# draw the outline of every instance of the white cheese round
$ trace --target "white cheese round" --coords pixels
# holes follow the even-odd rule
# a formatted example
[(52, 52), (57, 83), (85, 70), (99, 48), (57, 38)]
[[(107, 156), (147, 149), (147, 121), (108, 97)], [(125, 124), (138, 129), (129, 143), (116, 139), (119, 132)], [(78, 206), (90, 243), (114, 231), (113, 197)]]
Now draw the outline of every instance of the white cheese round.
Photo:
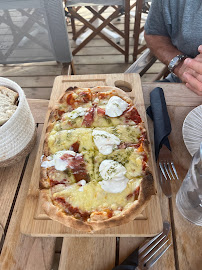
[(99, 167), (99, 171), (101, 175), (101, 176), (104, 180), (108, 180), (114, 178), (118, 178), (126, 173), (126, 169), (123, 165), (116, 161), (112, 160), (111, 160), (105, 159), (107, 160), (102, 161)]
[(119, 193), (123, 191), (126, 187), (129, 180), (124, 176), (126, 172), (126, 168), (123, 165), (116, 161), (112, 160), (103, 160), (99, 167), (99, 171), (103, 179), (104, 180), (99, 182), (103, 190), (110, 193)]
[(99, 130), (93, 130), (93, 134), (92, 132), (94, 142), (98, 149), (100, 153), (104, 154), (102, 155), (107, 155), (111, 153), (112, 153), (113, 149), (117, 148), (117, 144), (118, 146), (121, 142), (119, 138), (114, 135), (109, 133), (105, 131)]
[(86, 180), (80, 180), (80, 181), (76, 183), (80, 186), (82, 187), (78, 188), (80, 189), (78, 190), (83, 192), (83, 186), (87, 185), (86, 184)]
[(106, 106), (105, 110), (105, 114), (111, 117), (116, 117), (122, 115), (122, 114), (127, 108), (129, 104), (119, 97), (117, 96), (112, 96), (109, 100)]
[(101, 186), (101, 188), (105, 191), (109, 193), (119, 193), (123, 191), (127, 186), (128, 180), (126, 177), (122, 177), (124, 178), (120, 181), (117, 181), (112, 179), (107, 181), (103, 180), (104, 181), (99, 182)]
[(64, 151), (60, 151), (56, 152), (53, 156), (48, 156), (46, 161), (43, 161), (41, 165), (41, 167), (48, 168), (54, 166), (56, 170), (63, 171), (67, 169), (68, 163), (68, 159), (63, 160), (63, 159), (60, 158), (65, 154), (72, 155), (70, 156), (74, 156), (77, 154), (73, 151), (63, 150)]
[(87, 108), (79, 107), (78, 108), (70, 112), (66, 113), (67, 117), (71, 119), (75, 119), (80, 116), (84, 116), (87, 110)]

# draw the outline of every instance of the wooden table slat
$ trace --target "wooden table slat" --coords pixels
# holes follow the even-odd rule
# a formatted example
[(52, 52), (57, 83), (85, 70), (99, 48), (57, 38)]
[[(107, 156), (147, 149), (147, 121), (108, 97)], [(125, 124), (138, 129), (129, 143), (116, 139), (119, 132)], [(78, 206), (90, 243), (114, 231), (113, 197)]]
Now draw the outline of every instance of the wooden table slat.
[(12, 166), (5, 168), (0, 168), (0, 180), (1, 178), (0, 185), (0, 214), (1, 212), (0, 219), (0, 223), (1, 227), (0, 232), (0, 240), (3, 236), (4, 230), (6, 229), (7, 219), (9, 223), (8, 218), (12, 211), (11, 206), (12, 206), (15, 195), (21, 175), (25, 160), (23, 159), (20, 163), (15, 165), (16, 166)]
[[(6, 236), (1, 255), (0, 260), (0, 269), (3, 270), (25, 269), (26, 270), (46, 270), (51, 269), (52, 262), (55, 249), (55, 238), (35, 238), (24, 235), (20, 233), (20, 221), (22, 216), (24, 205), (25, 200), (29, 186), (30, 178), (32, 171), (33, 167), (33, 163), (35, 159), (38, 149), (39, 139), (33, 150), (30, 155), (21, 185), (20, 187), (19, 194), (16, 201), (12, 217), (11, 218), (9, 227)], [(38, 138), (41, 136), (42, 126), (40, 126), (37, 131), (38, 131)], [(20, 162), (16, 166), (20, 166)], [(7, 195), (8, 199), (10, 197)]]
[(83, 238), (69, 238), (65, 237), (63, 241), (62, 251), (61, 254), (59, 268), (58, 270), (111, 270), (115, 265), (116, 241), (115, 237), (108, 238), (102, 237), (96, 238), (98, 237), (91, 238), (87, 237)]
[[(135, 238), (131, 238), (123, 237), (125, 238), (120, 238), (119, 251), (119, 263), (120, 263), (126, 259), (132, 252), (144, 242), (147, 238), (139, 238), (141, 237)], [(158, 190), (159, 198), (160, 202), (162, 217), (163, 221), (167, 221), (171, 223), (170, 217), (170, 213), (169, 204), (167, 197), (161, 192), (161, 189), (159, 185), (157, 186)], [(175, 269), (175, 265), (174, 250), (172, 245), (168, 250), (163, 256), (163, 265), (164, 269), (169, 270), (173, 270)], [(154, 145), (153, 142), (154, 138), (153, 137), (153, 124), (152, 120), (148, 117), (148, 123), (149, 129), (151, 132), (150, 137), (152, 145)], [(152, 269), (158, 270), (162, 270), (162, 260), (159, 260)], [(171, 230), (168, 237), (169, 238), (169, 242), (168, 244), (172, 242), (172, 228)]]
[(49, 102), (49, 100), (32, 99), (28, 99), (28, 103), (30, 107), (32, 114), (36, 123), (44, 123), (46, 115)]
[[(168, 199), (160, 192), (160, 198), (163, 220), (170, 220), (170, 210), (173, 212), (176, 237), (176, 248), (179, 264), (178, 270), (197, 270), (201, 268), (202, 262), (202, 234), (201, 227), (196, 226), (183, 218), (178, 211), (175, 204), (175, 196), (188, 169), (191, 158), (182, 140), (182, 136), (181, 129), (183, 121), (188, 112), (198, 105), (202, 104), (202, 98), (187, 90), (185, 86), (181, 84), (164, 84), (148, 83), (143, 85), (143, 92), (146, 106), (149, 105), (149, 94), (151, 90), (157, 86), (163, 87), (173, 128), (170, 139), (173, 150), (174, 159), (180, 178), (179, 182), (172, 182), (173, 197), (172, 200), (172, 209), (169, 209)], [(11, 218), (0, 259), (0, 269), (27, 269), (31, 270), (40, 269), (51, 269), (52, 260), (54, 254), (55, 238), (36, 238), (30, 237), (20, 234), (20, 222), (30, 179), (37, 150), (37, 144), (30, 156)], [(107, 260), (105, 260), (103, 270), (108, 270), (108, 264), (112, 268), (115, 258), (115, 238), (105, 238), (104, 241), (113, 240), (109, 243), (103, 242), (103, 238), (99, 237), (100, 242), (98, 250), (96, 242), (92, 241), (96, 238), (65, 238), (63, 242), (62, 254), (60, 260), (60, 270), (70, 269), (69, 266), (83, 264), (85, 261), (85, 252), (79, 254), (79, 262), (76, 264), (70, 264), (78, 260), (78, 256), (74, 256), (79, 247), (79, 251), (86, 250), (89, 256), (89, 248), (93, 246), (92, 255), (97, 251), (101, 251), (102, 256), (107, 256)], [(123, 261), (137, 246), (145, 240), (142, 238), (130, 238), (120, 238), (119, 262)], [(0, 169), (0, 174), (1, 180), (0, 184), (2, 192), (13, 188), (12, 194), (16, 192), (16, 185), (11, 187), (14, 182), (19, 180), (20, 173), (15, 177), (12, 168)], [(47, 109), (48, 104), (48, 100), (29, 100), (30, 107), (34, 116), (36, 122), (43, 123)], [(175, 269), (174, 249), (172, 245), (159, 261), (153, 268), (156, 270), (165, 269), (171, 270)], [(0, 196), (1, 206), (7, 201)], [(6, 198), (10, 200), (10, 206), (13, 199), (12, 195)], [(0, 208), (1, 218), (4, 218), (2, 208)], [(109, 246), (108, 253), (105, 253), (104, 249)], [(15, 169), (15, 174), (19, 167), (19, 163)], [(18, 172), (22, 171), (22, 167), (20, 167)], [(7, 180), (3, 181), (5, 174)], [(86, 265), (90, 264), (92, 257)], [(172, 234), (168, 237), (172, 240)], [(112, 256), (110, 261), (108, 254)], [(7, 220), (8, 214), (4, 221)], [(151, 124), (149, 119), (149, 125)]]

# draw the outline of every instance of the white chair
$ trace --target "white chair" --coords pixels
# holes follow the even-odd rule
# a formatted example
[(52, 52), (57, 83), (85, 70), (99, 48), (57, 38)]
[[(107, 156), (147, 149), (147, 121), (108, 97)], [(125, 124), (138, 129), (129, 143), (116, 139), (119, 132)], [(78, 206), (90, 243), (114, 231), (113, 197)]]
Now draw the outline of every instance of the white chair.
[[(93, 31), (87, 33), (84, 39), (80, 43), (73, 51), (72, 54), (74, 55), (80, 51), (85, 45), (97, 35), (98, 35), (123, 54), (125, 55), (125, 62), (128, 62), (129, 52), (129, 22), (130, 4), (130, 0), (99, 0), (95, 1), (91, 0), (66, 0), (66, 6), (72, 17), (73, 18), (72, 22), (73, 36), (74, 41), (88, 28)], [(118, 33), (125, 41), (125, 50), (109, 38), (109, 36), (114, 34), (108, 32), (105, 28), (106, 26), (110, 27), (114, 32)], [(110, 22), (124, 12), (125, 14), (125, 20), (124, 33)], [(74, 7), (80, 7), (82, 6), (87, 8), (94, 16), (88, 21), (78, 14), (78, 10)], [(114, 12), (106, 19), (101, 15), (110, 5), (114, 8)], [(75, 18), (82, 22), (84, 25), (77, 33), (76, 31), (74, 23), (74, 18)], [(93, 8), (96, 6), (103, 6), (100, 10)]]
[(62, 1), (58, 0), (8, 0), (10, 1), (0, 0), (0, 64), (35, 62), (40, 61), (50, 61), (55, 60), (62, 63), (70, 63), (72, 60), (72, 56), (68, 38), (67, 30)]

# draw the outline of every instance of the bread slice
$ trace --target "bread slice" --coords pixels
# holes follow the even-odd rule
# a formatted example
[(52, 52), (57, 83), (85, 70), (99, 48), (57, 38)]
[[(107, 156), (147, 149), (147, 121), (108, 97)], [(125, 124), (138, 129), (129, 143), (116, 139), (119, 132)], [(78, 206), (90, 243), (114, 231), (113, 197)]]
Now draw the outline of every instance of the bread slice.
[(18, 93), (14, 91), (3, 86), (0, 86), (0, 125), (2, 125), (7, 121), (8, 121), (13, 114), (17, 108), (17, 105), (15, 105), (16, 101), (18, 97)]
[(6, 87), (2, 86), (0, 86), (0, 94), (4, 95), (6, 97), (10, 100), (12, 104), (16, 104), (15, 103), (19, 95), (18, 94), (18, 93)]
[(16, 111), (17, 107), (18, 106), (14, 105), (11, 104), (9, 105), (0, 106), (0, 125), (4, 124), (7, 120), (8, 121), (15, 111)]

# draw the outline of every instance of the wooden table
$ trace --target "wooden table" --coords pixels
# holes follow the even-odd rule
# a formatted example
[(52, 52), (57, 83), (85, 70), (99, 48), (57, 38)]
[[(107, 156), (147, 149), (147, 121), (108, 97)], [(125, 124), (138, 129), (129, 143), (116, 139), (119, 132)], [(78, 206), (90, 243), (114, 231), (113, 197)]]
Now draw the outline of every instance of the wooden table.
[[(28, 191), (30, 179), (37, 151), (39, 141), (48, 105), (48, 100), (38, 100), (31, 99), (28, 100), (34, 117), (37, 124), (38, 140), (33, 150), (27, 158), (14, 166), (0, 169), (0, 228), (1, 246), (0, 269), (5, 270), (15, 269), (24, 270), (45, 270), (52, 269), (52, 265), (55, 254), (55, 250), (58, 251), (58, 239), (54, 238), (34, 238), (20, 234), (20, 222), (23, 210), (25, 198)], [(182, 135), (182, 126), (185, 116), (195, 107), (202, 104), (202, 98), (189, 91), (181, 84), (149, 83), (143, 85), (144, 99), (147, 107), (149, 104), (149, 93), (154, 87), (159, 86), (163, 88), (172, 125), (172, 132), (170, 136), (170, 140), (173, 151), (174, 161), (180, 178), (179, 182), (173, 180), (172, 185), (173, 196), (170, 201), (159, 189), (159, 193), (163, 220), (169, 220), (172, 226), (172, 235), (169, 236), (173, 244), (152, 269), (159, 270), (165, 269), (196, 270), (201, 269), (202, 261), (202, 232), (201, 227), (192, 224), (183, 218), (176, 209), (175, 196), (186, 173), (190, 164), (191, 158), (183, 142)], [(118, 242), (115, 237), (104, 238), (100, 237), (94, 238), (64, 238), (60, 257), (59, 270), (75, 270), (79, 269), (90, 270), (110, 270), (117, 263), (122, 261), (138, 246), (146, 239), (142, 238), (120, 238)], [(152, 133), (152, 123), (148, 118), (150, 130)]]

